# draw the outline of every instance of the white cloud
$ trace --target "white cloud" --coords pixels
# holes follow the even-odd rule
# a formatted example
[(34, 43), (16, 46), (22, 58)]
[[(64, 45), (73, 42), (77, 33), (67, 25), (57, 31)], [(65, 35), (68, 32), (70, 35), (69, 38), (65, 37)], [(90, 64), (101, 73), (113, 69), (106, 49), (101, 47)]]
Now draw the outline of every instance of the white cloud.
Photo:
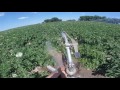
[(19, 17), (20, 18), (17, 18), (21, 20), (26, 19), (30, 17)]
[(6, 14), (4, 12), (0, 12), (0, 16), (4, 16)]

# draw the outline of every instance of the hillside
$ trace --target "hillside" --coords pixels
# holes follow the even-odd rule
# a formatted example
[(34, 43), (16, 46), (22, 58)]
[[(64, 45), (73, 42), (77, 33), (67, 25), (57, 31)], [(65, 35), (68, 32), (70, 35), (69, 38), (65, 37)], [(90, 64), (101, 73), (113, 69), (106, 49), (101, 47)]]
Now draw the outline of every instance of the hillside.
[(43, 67), (49, 64), (50, 65), (54, 65), (54, 61), (53, 61), (52, 57), (50, 57), (46, 51), (46, 49), (45, 45), (46, 41), (50, 41), (53, 45), (58, 51), (62, 51), (61, 42), (60, 40), (61, 36), (61, 31), (66, 31), (71, 37), (76, 38), (79, 44), (79, 50), (81, 54), (81, 58), (77, 60), (79, 60), (86, 68), (89, 68), (95, 70), (95, 73), (99, 73), (109, 77), (120, 77), (120, 25), (110, 24), (99, 22), (76, 22), (73, 21), (69, 22), (56, 22), (40, 24), (26, 26), (8, 30), (0, 32), (0, 77), (5, 78), (10, 77), (10, 78), (14, 77), (23, 78), (28, 78), (43, 77), (49, 74), (46, 72), (44, 72), (40, 74), (30, 74), (29, 72), (35, 68), (37, 66), (41, 66)]

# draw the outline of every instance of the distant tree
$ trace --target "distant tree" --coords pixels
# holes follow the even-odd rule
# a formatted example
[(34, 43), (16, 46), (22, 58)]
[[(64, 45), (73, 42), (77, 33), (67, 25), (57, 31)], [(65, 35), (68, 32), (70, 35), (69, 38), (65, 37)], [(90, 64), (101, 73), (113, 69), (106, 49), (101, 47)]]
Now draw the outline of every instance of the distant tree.
[(101, 19), (97, 21), (103, 22), (115, 24), (119, 24), (120, 23), (120, 19), (114, 18), (108, 18), (104, 19)]
[(79, 21), (94, 21), (102, 19), (103, 19), (107, 18), (103, 16), (104, 17), (100, 16), (94, 15), (96, 16), (80, 16)]
[(45, 21), (44, 19), (44, 23), (50, 22), (50, 19), (46, 19)]
[(109, 22), (107, 23), (119, 24), (120, 23), (120, 19), (115, 18), (111, 18), (111, 20), (109, 17)]
[(65, 20), (68, 21), (77, 21), (75, 19), (71, 19), (69, 20)]
[(53, 22), (58, 22), (63, 20), (56, 17), (52, 17), (54, 18), (44, 20), (43, 24), (44, 23)]

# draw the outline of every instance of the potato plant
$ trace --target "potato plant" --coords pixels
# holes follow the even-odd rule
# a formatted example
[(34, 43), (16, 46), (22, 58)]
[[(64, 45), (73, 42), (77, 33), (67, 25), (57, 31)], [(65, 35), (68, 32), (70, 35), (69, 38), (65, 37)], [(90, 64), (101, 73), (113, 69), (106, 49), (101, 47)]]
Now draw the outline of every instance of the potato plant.
[[(62, 50), (63, 48), (59, 39), (61, 38), (61, 31), (66, 31), (71, 37), (76, 38), (79, 44), (79, 50), (81, 54), (81, 58), (79, 59), (78, 59), (85, 67), (90, 68), (97, 71), (104, 71), (104, 75), (108, 76), (109, 77), (120, 77), (120, 25), (109, 24), (100, 22), (80, 21), (72, 22), (66, 21), (68, 22), (55, 22), (39, 24), (26, 26), (8, 30), (0, 32), (0, 77), (3, 78), (11, 78), (15, 77), (22, 78), (40, 78), (48, 74), (46, 73), (36, 74), (30, 75), (29, 72), (35, 68), (37, 66), (46, 67), (44, 66), (50, 65), (54, 65), (54, 61), (53, 61), (52, 57), (50, 57), (46, 51), (45, 44), (46, 41), (50, 41), (53, 45), (58, 51)], [(22, 53), (21, 55), (17, 55), (17, 58), (16, 55), (18, 53)]]

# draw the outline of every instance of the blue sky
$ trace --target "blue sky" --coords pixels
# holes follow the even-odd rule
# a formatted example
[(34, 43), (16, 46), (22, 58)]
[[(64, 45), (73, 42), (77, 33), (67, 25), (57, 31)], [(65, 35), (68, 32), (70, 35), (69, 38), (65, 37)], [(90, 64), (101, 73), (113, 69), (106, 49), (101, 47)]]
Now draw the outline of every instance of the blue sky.
[(0, 31), (2, 31), (13, 28), (27, 25), (35, 24), (43, 22), (46, 18), (47, 19), (54, 17), (57, 17), (63, 20), (64, 21), (70, 19), (74, 19), (79, 20), (77, 19), (81, 16), (88, 15), (97, 15), (104, 16), (112, 18), (120, 18), (120, 12), (0, 12)]

